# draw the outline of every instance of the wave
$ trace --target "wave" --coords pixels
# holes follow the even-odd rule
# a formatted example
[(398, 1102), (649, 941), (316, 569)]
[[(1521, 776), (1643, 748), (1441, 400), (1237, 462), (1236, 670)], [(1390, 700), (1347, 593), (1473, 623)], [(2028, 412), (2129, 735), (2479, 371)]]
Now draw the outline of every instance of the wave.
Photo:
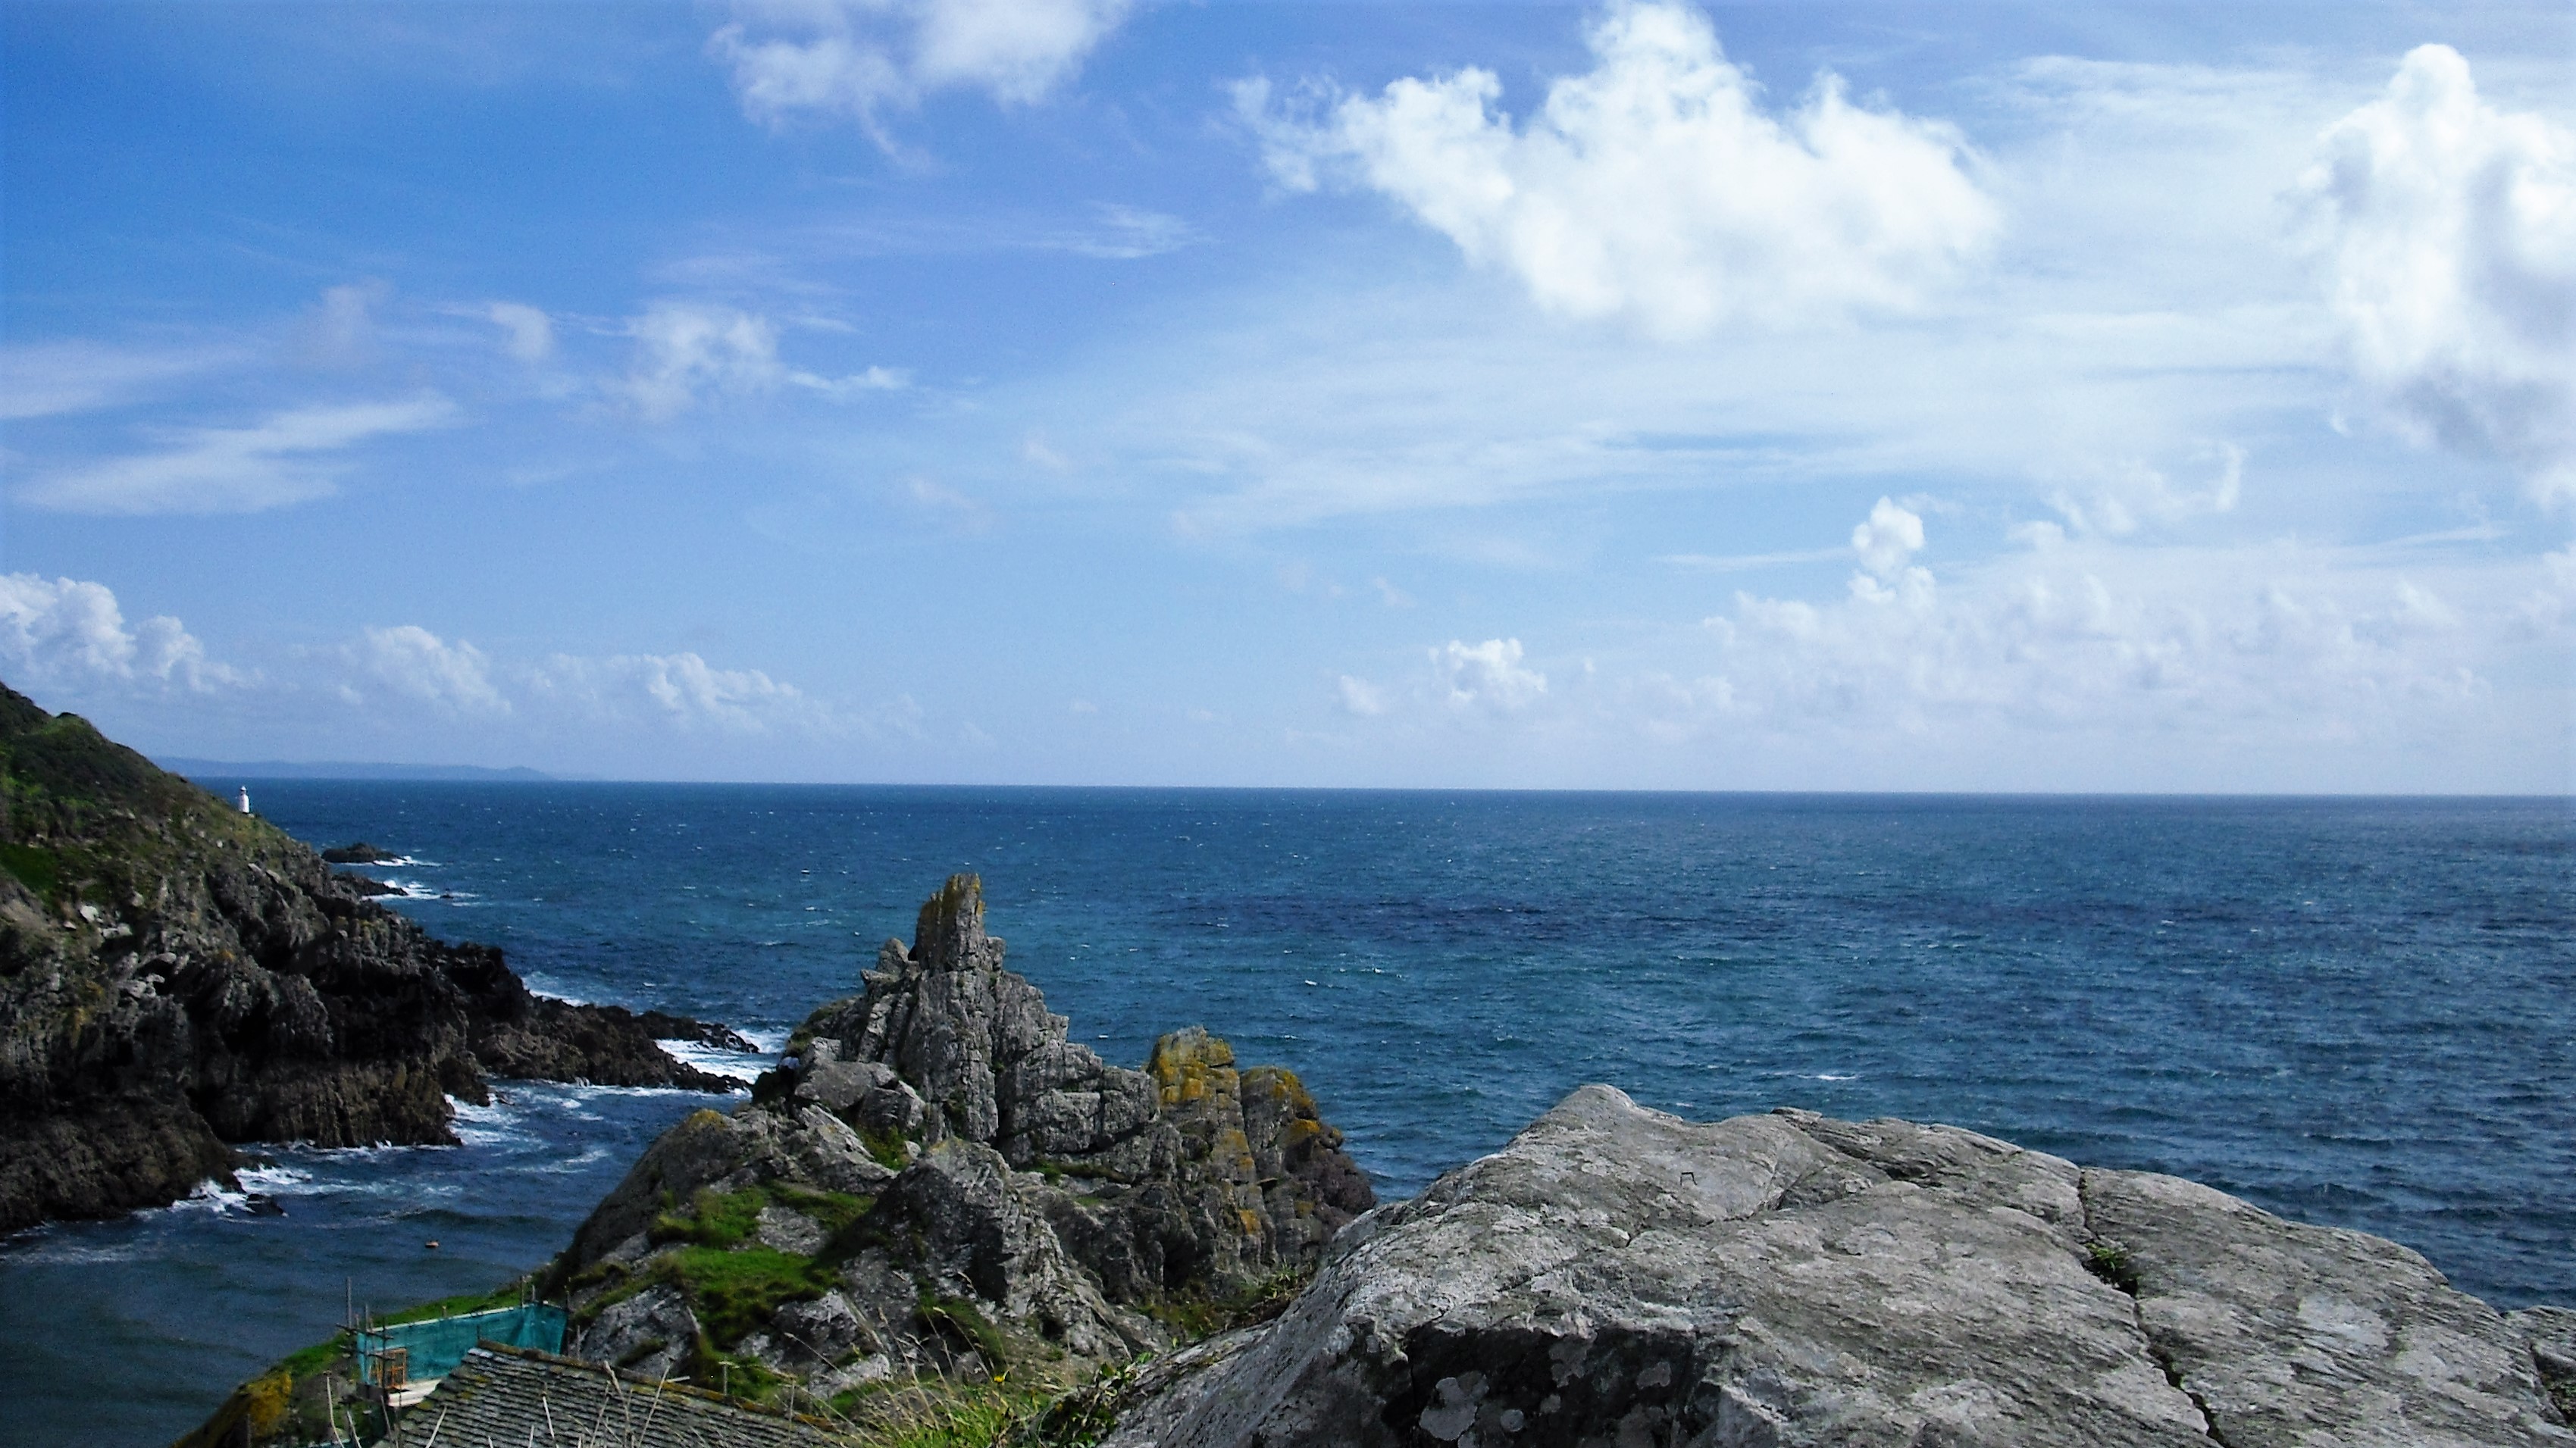
[(686, 1063), (709, 1073), (747, 1082), (754, 1080), (774, 1063), (774, 1052), (767, 1050), (750, 1054), (731, 1051), (687, 1040), (665, 1039), (657, 1042), (666, 1052)]

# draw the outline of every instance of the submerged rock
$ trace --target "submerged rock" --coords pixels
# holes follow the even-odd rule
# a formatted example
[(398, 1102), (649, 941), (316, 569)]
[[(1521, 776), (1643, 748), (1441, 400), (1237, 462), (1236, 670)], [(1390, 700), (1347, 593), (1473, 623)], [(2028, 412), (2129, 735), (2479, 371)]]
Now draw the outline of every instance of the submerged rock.
[(1283, 1316), (1130, 1402), (1110, 1443), (1118, 1448), (1350, 1445), (2210, 1445), (2244, 1448), (2576, 1444), (2542, 1382), (2572, 1317), (2549, 1309), (2508, 1319), (2449, 1286), (2414, 1252), (2360, 1233), (2288, 1223), (2208, 1188), (2157, 1174), (2090, 1169), (1955, 1128), (1886, 1121), (1855, 1125), (1796, 1111), (1698, 1125), (1640, 1108), (1614, 1089), (1581, 1088), (1497, 1153), (1444, 1176), (1416, 1200), (1374, 1212), (1337, 1238), (1313, 1284)]
[(1196, 1027), (1161, 1037), (1142, 1071), (1109, 1064), (1076, 1042), (1033, 985), (1004, 966), (1004, 942), (987, 934), (979, 880), (955, 876), (921, 910), (913, 943), (886, 941), (859, 995), (824, 1006), (791, 1037), (784, 1061), (731, 1116), (700, 1111), (658, 1139), (584, 1224), (554, 1272), (576, 1303), (575, 1352), (596, 1357), (633, 1348), (621, 1305), (656, 1291), (732, 1308), (705, 1312), (697, 1369), (748, 1359), (831, 1394), (914, 1373), (1068, 1380), (1227, 1318), (1230, 1302), (1310, 1271), (1333, 1233), (1375, 1204), (1369, 1184), (1294, 1074), (1276, 1067), (1239, 1070), (1227, 1043)]

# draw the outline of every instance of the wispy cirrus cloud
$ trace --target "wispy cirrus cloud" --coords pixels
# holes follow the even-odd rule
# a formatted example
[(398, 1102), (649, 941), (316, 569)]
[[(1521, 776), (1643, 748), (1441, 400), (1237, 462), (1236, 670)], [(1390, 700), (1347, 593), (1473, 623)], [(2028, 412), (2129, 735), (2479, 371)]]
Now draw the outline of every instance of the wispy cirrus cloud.
[(279, 411), (250, 426), (168, 429), (164, 449), (44, 474), (17, 490), (18, 502), (59, 512), (104, 515), (203, 514), (256, 512), (330, 495), (356, 460), (345, 455), (376, 439), (452, 426), (463, 419), (459, 409), (442, 395), (427, 393), (405, 399), (299, 407)]
[(161, 348), (135, 348), (78, 340), (0, 346), (0, 421), (22, 421), (94, 411), (143, 400), (165, 384), (239, 362), (246, 354), (239, 349), (214, 345)]

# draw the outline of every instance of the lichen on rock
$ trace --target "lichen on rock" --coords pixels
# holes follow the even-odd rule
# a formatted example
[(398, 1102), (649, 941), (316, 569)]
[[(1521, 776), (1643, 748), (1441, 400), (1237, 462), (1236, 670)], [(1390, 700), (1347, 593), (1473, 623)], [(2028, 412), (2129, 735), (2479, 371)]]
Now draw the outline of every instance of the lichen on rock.
[[(1333, 1233), (1375, 1204), (1368, 1182), (1293, 1073), (1274, 1067), (1238, 1070), (1229, 1045), (1196, 1026), (1159, 1038), (1144, 1070), (1113, 1066), (1076, 1041), (1033, 984), (1004, 966), (1004, 941), (987, 933), (980, 879), (953, 876), (921, 907), (912, 944), (889, 939), (862, 975), (862, 994), (822, 1006), (791, 1036), (783, 1062), (732, 1115), (701, 1111), (664, 1134), (584, 1224), (552, 1273), (577, 1309), (572, 1352), (596, 1358), (635, 1350), (633, 1301), (668, 1292), (695, 1311), (702, 1339), (684, 1369), (733, 1381), (791, 1380), (856, 1403), (880, 1385), (923, 1375), (1065, 1382), (1226, 1321), (1233, 1305), (1276, 1307), (1275, 1285), (1310, 1272)], [(699, 1216), (751, 1192), (770, 1202), (743, 1216), (769, 1250), (815, 1240), (795, 1273), (720, 1283), (709, 1273)], [(706, 1329), (717, 1292), (771, 1292), (739, 1334)], [(796, 1229), (778, 1214), (810, 1211), (815, 1190), (866, 1205), (844, 1221)]]

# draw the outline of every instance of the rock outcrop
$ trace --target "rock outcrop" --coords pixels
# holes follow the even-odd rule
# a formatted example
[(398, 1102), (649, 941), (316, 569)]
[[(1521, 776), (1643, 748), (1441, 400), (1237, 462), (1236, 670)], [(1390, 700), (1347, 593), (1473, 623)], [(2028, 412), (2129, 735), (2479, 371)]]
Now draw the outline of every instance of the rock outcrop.
[(1698, 1125), (1637, 1107), (1614, 1089), (1583, 1087), (1495, 1154), (1446, 1175), (1414, 1201), (1372, 1212), (1335, 1240), (1311, 1287), (1274, 1323), (1204, 1344), (1124, 1409), (1112, 1448), (1291, 1448), (1295, 1445), (1730, 1445), (2225, 1445), (2229, 1448), (2421, 1448), (2574, 1444), (2560, 1392), (2576, 1367), (2576, 1314), (2539, 1308), (2508, 1318), (2452, 1288), (2417, 1253), (2367, 1234), (2289, 1223), (2206, 1187), (2150, 1173), (2090, 1169), (1955, 1128), (1885, 1121), (1855, 1124), (1792, 1111)]
[(786, 1059), (732, 1115), (701, 1111), (659, 1138), (580, 1229), (552, 1274), (576, 1307), (571, 1352), (595, 1360), (744, 1382), (791, 1377), (826, 1399), (913, 1374), (1068, 1381), (1276, 1299), (1315, 1265), (1332, 1234), (1375, 1203), (1367, 1182), (1294, 1075), (1278, 1068), (1237, 1069), (1229, 1046), (1196, 1027), (1161, 1037), (1143, 1071), (1113, 1066), (1073, 1041), (1034, 986), (1003, 966), (1003, 942), (986, 934), (979, 881), (959, 876), (922, 907), (912, 946), (888, 940), (858, 995), (821, 1008), (791, 1038)]
[(663, 1053), (646, 1020), (614, 1007), (577, 1006), (532, 995), (495, 948), (439, 943), (413, 922), (373, 904), (304, 845), (102, 737), (77, 715), (54, 716), (0, 686), (0, 1231), (166, 1203), (231, 1172), (231, 1142), (301, 1140), (323, 1145), (452, 1142), (450, 1096), (483, 1102), (490, 1075), (727, 1090), (733, 1086)]

